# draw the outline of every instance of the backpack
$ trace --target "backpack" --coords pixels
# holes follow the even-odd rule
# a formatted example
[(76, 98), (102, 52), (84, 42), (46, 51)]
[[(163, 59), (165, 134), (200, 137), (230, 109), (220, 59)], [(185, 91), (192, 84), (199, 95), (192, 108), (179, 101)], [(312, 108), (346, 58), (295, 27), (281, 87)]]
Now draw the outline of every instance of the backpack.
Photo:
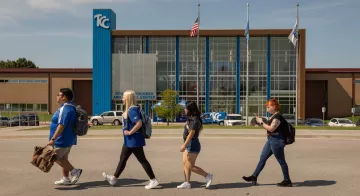
[(294, 127), (284, 119), (283, 121), (285, 125), (281, 128), (285, 129), (281, 131), (283, 132), (285, 139), (285, 144), (288, 145), (289, 145), (295, 142), (295, 135), (296, 131)]
[(140, 110), (140, 114), (142, 122), (142, 125), (140, 129), (142, 134), (143, 135), (145, 139), (150, 139), (151, 135), (152, 135), (152, 127), (151, 120), (148, 115), (145, 114), (145, 110), (144, 112), (141, 108)]
[(87, 112), (83, 109), (79, 107), (75, 107), (74, 105), (70, 104), (64, 104), (67, 105), (74, 107), (76, 111), (76, 121), (73, 127), (73, 131), (75, 135), (79, 136), (83, 136), (86, 135), (89, 127), (88, 124), (88, 116)]

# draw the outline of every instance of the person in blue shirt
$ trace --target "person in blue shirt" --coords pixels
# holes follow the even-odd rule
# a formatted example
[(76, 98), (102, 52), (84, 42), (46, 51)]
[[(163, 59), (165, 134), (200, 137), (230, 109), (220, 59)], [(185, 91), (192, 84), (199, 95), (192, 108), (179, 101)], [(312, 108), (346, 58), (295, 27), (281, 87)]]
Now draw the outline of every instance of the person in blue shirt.
[(128, 158), (133, 154), (135, 155), (138, 161), (139, 161), (149, 177), (150, 181), (145, 187), (145, 189), (151, 189), (156, 187), (159, 183), (155, 177), (154, 173), (150, 164), (145, 156), (143, 147), (146, 145), (144, 136), (138, 131), (141, 127), (142, 123), (140, 111), (140, 107), (136, 103), (136, 95), (134, 91), (130, 90), (124, 92), (122, 100), (125, 105), (126, 109), (123, 114), (122, 122), (123, 128), (123, 133), (124, 141), (118, 165), (114, 175), (109, 175), (104, 172), (103, 175), (104, 179), (108, 181), (110, 185), (114, 185), (121, 174), (125, 168)]
[(205, 188), (209, 188), (212, 182), (213, 178), (213, 174), (205, 172), (203, 169), (195, 165), (196, 160), (201, 150), (201, 145), (199, 140), (199, 136), (200, 132), (203, 128), (202, 121), (200, 117), (200, 112), (195, 102), (193, 101), (187, 101), (184, 111), (186, 116), (187, 116), (187, 120), (184, 126), (184, 130), (183, 137), (184, 143), (180, 146), (180, 151), (183, 155), (183, 165), (185, 178), (185, 182), (176, 187), (179, 189), (190, 189), (191, 187), (190, 180), (191, 172), (193, 172), (204, 177), (205, 179)]
[[(82, 173), (82, 169), (77, 169), (72, 166), (68, 159), (69, 154), (72, 146), (77, 144), (77, 136), (73, 131), (73, 127), (76, 122), (76, 109), (72, 105), (71, 101), (73, 98), (73, 93), (71, 89), (67, 88), (62, 88), (57, 95), (57, 101), (60, 105), (60, 108), (53, 114), (50, 126), (50, 130), (49, 141), (48, 145), (53, 145), (57, 154), (57, 159), (56, 163), (60, 165), (62, 169), (62, 173), (63, 177), (59, 181), (55, 181), (55, 185), (66, 185), (75, 184), (79, 178)], [(69, 173), (71, 173), (71, 179), (69, 179)]]

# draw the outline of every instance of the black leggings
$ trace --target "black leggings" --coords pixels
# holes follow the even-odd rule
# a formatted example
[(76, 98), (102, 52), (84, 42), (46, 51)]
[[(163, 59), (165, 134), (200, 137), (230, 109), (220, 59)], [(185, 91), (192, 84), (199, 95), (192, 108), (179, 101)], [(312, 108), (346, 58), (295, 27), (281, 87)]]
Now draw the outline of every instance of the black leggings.
[(117, 167), (116, 171), (114, 175), (116, 178), (120, 178), (119, 177), (123, 171), (126, 165), (126, 163), (128, 159), (132, 153), (136, 156), (137, 160), (140, 162), (150, 179), (154, 179), (155, 177), (152, 168), (150, 164), (146, 158), (144, 152), (143, 147), (140, 147), (130, 148), (123, 145), (122, 152), (121, 150), (120, 160)]

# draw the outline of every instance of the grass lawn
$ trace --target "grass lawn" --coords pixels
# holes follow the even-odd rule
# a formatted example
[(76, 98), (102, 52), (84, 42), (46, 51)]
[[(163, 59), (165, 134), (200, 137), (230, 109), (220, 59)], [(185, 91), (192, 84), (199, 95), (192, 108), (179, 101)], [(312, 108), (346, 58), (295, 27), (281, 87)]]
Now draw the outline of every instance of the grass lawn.
[[(298, 130), (305, 130), (303, 129), (310, 130), (360, 130), (360, 127), (328, 127), (330, 126), (320, 127), (300, 126), (296, 126), (298, 127), (294, 127)], [(229, 126), (209, 125), (204, 125), (204, 129), (240, 129), (238, 130), (247, 129), (262, 129), (261, 127), (247, 126)], [(102, 125), (100, 126), (93, 126), (88, 130), (121, 130), (122, 126)], [(159, 126), (153, 125), (153, 129), (183, 129), (183, 125), (173, 125), (169, 126), (161, 125)], [(49, 130), (48, 126), (44, 127), (27, 129), (24, 131), (39, 130)]]

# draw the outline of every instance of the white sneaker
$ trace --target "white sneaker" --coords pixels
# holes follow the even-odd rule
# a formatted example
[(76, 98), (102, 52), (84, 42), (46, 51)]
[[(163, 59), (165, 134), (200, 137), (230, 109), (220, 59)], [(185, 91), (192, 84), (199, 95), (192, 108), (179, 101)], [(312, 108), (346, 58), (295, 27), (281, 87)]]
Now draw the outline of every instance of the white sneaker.
[(145, 189), (149, 190), (150, 189), (157, 187), (159, 185), (159, 181), (158, 183), (157, 179), (153, 179), (155, 180), (150, 180), (149, 184), (145, 186)]
[(117, 181), (117, 180), (114, 176), (106, 174), (104, 171), (102, 174), (105, 180), (107, 180), (109, 184), (113, 186)]
[(189, 182), (185, 182), (180, 185), (176, 187), (179, 189), (191, 189), (191, 184)]
[(82, 173), (82, 169), (74, 169), (71, 173), (72, 178), (71, 181), (72, 184), (75, 184), (78, 180)]
[(57, 185), (71, 185), (71, 181), (68, 179), (64, 179), (64, 177), (62, 178), (58, 181), (55, 181), (54, 184)]
[(212, 182), (213, 176), (213, 174), (209, 173), (208, 174), (205, 179), (206, 184), (205, 188), (209, 188)]

